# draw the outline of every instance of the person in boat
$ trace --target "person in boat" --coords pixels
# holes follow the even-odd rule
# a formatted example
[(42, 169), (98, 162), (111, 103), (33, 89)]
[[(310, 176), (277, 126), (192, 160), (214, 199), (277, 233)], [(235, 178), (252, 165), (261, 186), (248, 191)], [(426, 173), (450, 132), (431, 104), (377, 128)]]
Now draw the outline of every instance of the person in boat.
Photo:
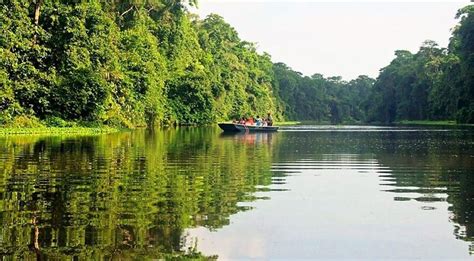
[(249, 117), (246, 122), (246, 125), (254, 125), (254, 121), (252, 117)]
[(246, 121), (246, 120), (243, 116), (239, 122), (239, 124), (241, 124), (245, 125)]
[(263, 123), (261, 118), (258, 116), (256, 116), (256, 126), (262, 126), (263, 124), (261, 123)]
[(267, 116), (267, 125), (269, 126), (273, 126), (273, 119), (270, 112), (269, 112)]

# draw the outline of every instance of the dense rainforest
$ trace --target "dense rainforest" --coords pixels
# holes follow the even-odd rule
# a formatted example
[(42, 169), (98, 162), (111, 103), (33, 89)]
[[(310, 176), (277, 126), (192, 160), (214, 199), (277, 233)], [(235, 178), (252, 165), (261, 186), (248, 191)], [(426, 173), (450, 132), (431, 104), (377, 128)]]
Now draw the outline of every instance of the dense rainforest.
[(455, 120), (459, 123), (474, 123), (474, 4), (458, 10), (456, 17), (461, 21), (453, 30), (448, 48), (442, 48), (432, 41), (425, 41), (416, 54), (403, 50), (395, 51), (395, 59), (387, 66), (381, 69), (377, 79), (372, 79), (366, 76), (360, 76), (356, 79), (348, 82), (342, 81), (340, 77), (332, 77), (326, 78), (318, 74), (308, 77), (292, 70), (285, 65), (280, 63), (274, 64), (275, 90), (281, 100), (285, 116), (291, 119), (306, 120), (329, 121), (333, 123), (364, 122), (389, 123), (406, 120)]
[(262, 115), (271, 111), (276, 119), (310, 120), (335, 123), (364, 122), (379, 122), (388, 123), (401, 120), (427, 120), (455, 119), (461, 123), (474, 123), (474, 7), (469, 5), (457, 13), (460, 24), (455, 28), (448, 48), (441, 48), (431, 41), (426, 41), (416, 54), (401, 50), (395, 52), (396, 58), (382, 70), (376, 80), (363, 75), (348, 82), (339, 77), (325, 77), (319, 74), (304, 76), (282, 63), (273, 63), (269, 54), (257, 52), (255, 44), (240, 39), (236, 31), (217, 14), (201, 19), (188, 11), (188, 7), (197, 5), (196, 0), (136, 0), (132, 1), (68, 0), (4, 0), (0, 6), (0, 125), (13, 127), (62, 126), (103, 124), (131, 128), (139, 126), (178, 124), (205, 124), (243, 116)]
[(278, 113), (276, 99), (272, 92), (272, 63), (268, 55), (257, 53), (254, 44), (240, 40), (236, 31), (219, 16), (211, 15), (202, 21), (186, 10), (187, 6), (197, 4), (193, 1), (167, 0), (145, 1), (102, 1), (98, 0), (82, 1), (53, 0), (49, 1), (12, 0), (3, 2), (0, 8), (1, 25), (0, 48), (0, 80), (1, 84), (0, 107), (0, 125), (31, 125), (40, 120), (53, 125), (61, 125), (69, 121), (94, 122), (127, 127), (175, 123), (207, 123), (248, 114), (263, 114), (269, 111)]

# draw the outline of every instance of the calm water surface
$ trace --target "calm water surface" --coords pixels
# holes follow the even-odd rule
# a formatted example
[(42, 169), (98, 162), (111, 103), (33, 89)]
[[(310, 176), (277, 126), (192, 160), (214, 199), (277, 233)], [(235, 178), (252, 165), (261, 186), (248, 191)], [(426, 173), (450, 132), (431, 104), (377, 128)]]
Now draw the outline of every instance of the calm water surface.
[(141, 259), (189, 256), (210, 256), (222, 259), (304, 259), (357, 258), (377, 260), (384, 259), (472, 259), (474, 255), (474, 130), (464, 128), (451, 128), (298, 126), (284, 128), (278, 133), (238, 135), (224, 135), (216, 128), (184, 128), (168, 130), (145, 130), (90, 137), (67, 137), (22, 136), (0, 137), (0, 254), (5, 260), (22, 259)]

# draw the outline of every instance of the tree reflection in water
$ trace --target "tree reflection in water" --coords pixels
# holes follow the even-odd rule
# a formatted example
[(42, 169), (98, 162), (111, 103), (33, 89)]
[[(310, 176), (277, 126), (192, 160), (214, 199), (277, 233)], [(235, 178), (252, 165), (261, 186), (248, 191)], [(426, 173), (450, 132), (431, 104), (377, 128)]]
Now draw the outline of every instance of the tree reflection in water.
[[(423, 202), (422, 212), (432, 210), (434, 202), (445, 201), (449, 204), (450, 220), (454, 225), (454, 234), (457, 239), (474, 242), (474, 178), (473, 174), (474, 153), (472, 132), (417, 132), (359, 131), (289, 132), (223, 135), (218, 129), (200, 128), (178, 128), (180, 129), (151, 131), (146, 130), (91, 137), (16, 137), (0, 138), (0, 221), (2, 225), (0, 232), (0, 253), (8, 259), (60, 258), (101, 259), (130, 259), (188, 257), (204, 258), (187, 239), (185, 229), (202, 226), (214, 231), (228, 224), (230, 216), (238, 212), (252, 209), (243, 203), (267, 198), (255, 192), (271, 190), (271, 183), (284, 183), (289, 170), (279, 171), (272, 167), (275, 163), (286, 162), (338, 160), (341, 155), (370, 159), (390, 171), (379, 173), (382, 190), (394, 194), (394, 200)], [(328, 160), (322, 155), (333, 155)]]
[(1, 139), (0, 157), (0, 193), (2, 200), (0, 220), (2, 224), (0, 247), (2, 256), (24, 259), (38, 257), (56, 258), (77, 257), (84, 259), (102, 259), (107, 258), (128, 259), (184, 257), (204, 257), (194, 249), (183, 249), (184, 242), (183, 230), (188, 227), (201, 226), (216, 229), (229, 224), (229, 215), (249, 209), (236, 204), (240, 202), (256, 200), (252, 195), (260, 184), (264, 186), (271, 184), (270, 162), (272, 139), (267, 136), (243, 136), (242, 142), (220, 137), (217, 132), (204, 129), (186, 128), (177, 130), (149, 131), (144, 130), (94, 137), (10, 137)]
[(316, 126), (307, 129), (316, 132), (297, 132), (281, 136), (278, 150), (279, 154), (274, 157), (274, 161), (296, 162), (302, 158), (313, 159), (321, 159), (321, 154), (342, 155), (349, 153), (356, 155), (368, 155), (390, 171), (378, 173), (382, 182), (381, 190), (394, 194), (394, 201), (407, 201), (414, 200), (425, 203), (422, 210), (433, 210), (431, 203), (442, 201), (449, 203), (450, 220), (454, 225), (454, 236), (459, 239), (470, 242), (469, 253), (474, 256), (474, 137), (474, 132), (472, 128), (436, 129), (426, 129), (379, 127), (354, 127), (346, 129), (342, 127), (332, 127), (328, 129)]

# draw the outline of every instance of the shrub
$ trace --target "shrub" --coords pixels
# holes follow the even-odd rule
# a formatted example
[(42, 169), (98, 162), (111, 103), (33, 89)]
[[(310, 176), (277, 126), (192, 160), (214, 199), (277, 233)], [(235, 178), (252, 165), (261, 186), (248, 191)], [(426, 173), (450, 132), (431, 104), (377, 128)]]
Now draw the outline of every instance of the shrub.
[(20, 115), (22, 116), (17, 116), (15, 117), (10, 125), (14, 128), (36, 128), (45, 127), (41, 122), (39, 119), (34, 116)]
[(55, 116), (52, 116), (45, 119), (44, 122), (48, 127), (74, 127), (78, 125), (74, 122), (68, 121), (66, 121), (59, 117)]

